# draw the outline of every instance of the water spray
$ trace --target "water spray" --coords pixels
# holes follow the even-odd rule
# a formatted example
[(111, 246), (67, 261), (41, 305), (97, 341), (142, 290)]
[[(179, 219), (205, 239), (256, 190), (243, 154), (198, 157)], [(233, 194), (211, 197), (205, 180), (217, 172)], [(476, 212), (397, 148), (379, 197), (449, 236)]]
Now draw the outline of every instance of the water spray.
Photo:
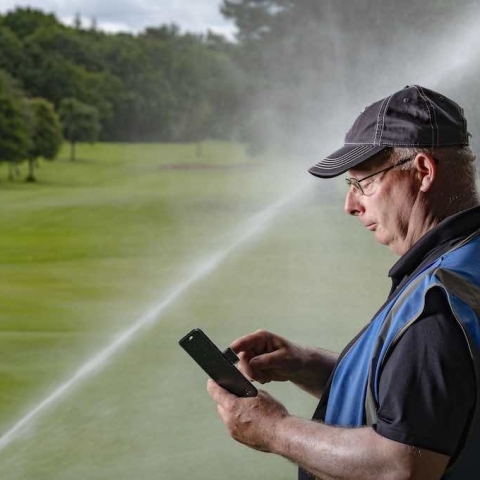
[(236, 249), (264, 231), (269, 224), (290, 204), (305, 191), (304, 184), (291, 194), (281, 199), (255, 215), (251, 218), (236, 232), (235, 240), (226, 247), (203, 259), (196, 263), (186, 278), (170, 289), (163, 299), (144, 314), (133, 321), (130, 327), (120, 333), (107, 345), (83, 364), (75, 373), (41, 401), (19, 420), (5, 433), (0, 438), (0, 451), (9, 445), (27, 426), (50, 406), (77, 386), (81, 380), (85, 380), (107, 363), (115, 353), (130, 343), (146, 328), (156, 323), (165, 309), (177, 300), (194, 284), (204, 278), (218, 268), (221, 263)]
[[(119, 334), (107, 345), (89, 359), (71, 376), (21, 418), (5, 433), (0, 438), (0, 451), (7, 447), (29, 425), (57, 401), (69, 393), (83, 381), (92, 375), (101, 368), (121, 349), (133, 341), (143, 330), (159, 321), (161, 315), (165, 309), (179, 299), (190, 287), (210, 274), (236, 249), (251, 240), (265, 230), (268, 225), (277, 217), (279, 213), (305, 190), (305, 184), (293, 193), (281, 199), (253, 217), (242, 226), (235, 240), (231, 242), (228, 246), (205, 258), (194, 265), (189, 275), (170, 290), (161, 301), (144, 314), (132, 322), (131, 326)], [(450, 77), (453, 71), (464, 69), (478, 54), (477, 50), (472, 47), (478, 39), (478, 30), (476, 24), (469, 28), (463, 28), (460, 32), (456, 32), (453, 52), (448, 62), (443, 60), (444, 52), (442, 48), (435, 47), (435, 52), (443, 57), (436, 62), (430, 62), (442, 66), (442, 68), (424, 69), (412, 79), (410, 69), (408, 73), (408, 82), (424, 84), (431, 88), (435, 88), (444, 81), (446, 77)], [(444, 35), (452, 48), (451, 35)], [(334, 123), (331, 118), (329, 123)]]

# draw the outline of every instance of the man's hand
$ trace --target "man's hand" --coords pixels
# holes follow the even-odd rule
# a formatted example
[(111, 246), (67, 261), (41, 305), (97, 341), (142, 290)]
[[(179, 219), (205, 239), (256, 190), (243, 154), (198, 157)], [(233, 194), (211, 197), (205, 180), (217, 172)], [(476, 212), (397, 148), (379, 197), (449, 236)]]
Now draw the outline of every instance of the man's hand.
[(239, 368), (246, 376), (263, 384), (272, 381), (285, 381), (292, 380), (302, 368), (304, 361), (302, 348), (283, 338), (270, 332), (262, 330), (257, 331), (236, 340), (231, 344), (231, 348), (237, 353), (240, 359)]
[(316, 477), (331, 480), (337, 479), (358, 480), (377, 478), (424, 480), (440, 480), (450, 458), (444, 455), (395, 442), (379, 435), (371, 427), (353, 428), (336, 427), (303, 419), (289, 415), (284, 406), (264, 391), (259, 391), (259, 395), (253, 398), (237, 397), (216, 384), (213, 380), (208, 380), (207, 389), (217, 405), (219, 414), (234, 439), (254, 449), (281, 455), (309, 471)]
[(259, 391), (258, 397), (238, 397), (230, 393), (218, 385), (213, 380), (209, 379), (207, 385), (207, 389), (212, 398), (217, 404), (218, 413), (229, 430), (231, 436), (237, 441), (257, 450), (268, 452), (271, 451), (271, 445), (272, 441), (275, 437), (275, 431), (278, 424), (281, 420), (289, 416), (285, 407), (265, 391)]
[(239, 368), (245, 376), (262, 384), (272, 381), (291, 381), (318, 398), (319, 398), (331, 373), (337, 359), (337, 354), (318, 349), (296, 345), (282, 337), (264, 330), (259, 330), (253, 333), (237, 339), (231, 344), (231, 348), (237, 353), (240, 359)]

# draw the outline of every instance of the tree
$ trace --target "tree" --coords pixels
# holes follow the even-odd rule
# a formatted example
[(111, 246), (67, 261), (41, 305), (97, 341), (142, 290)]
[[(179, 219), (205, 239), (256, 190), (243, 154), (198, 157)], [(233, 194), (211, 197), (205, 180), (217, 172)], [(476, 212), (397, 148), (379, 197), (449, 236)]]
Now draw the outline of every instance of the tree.
[(32, 119), (31, 144), (28, 150), (29, 173), (26, 180), (32, 182), (36, 181), (35, 174), (35, 165), (40, 157), (49, 160), (53, 160), (57, 155), (63, 140), (61, 124), (52, 104), (46, 100), (41, 98), (27, 100), (32, 114)]
[(82, 28), (82, 18), (80, 12), (78, 12), (75, 14), (74, 21), (74, 26), (75, 30), (81, 30)]
[(179, 27), (173, 24), (150, 28), (137, 35), (124, 33), (108, 34), (97, 29), (80, 27), (80, 17), (77, 13), (77, 28), (61, 24), (55, 16), (27, 8), (19, 8), (0, 17), (0, 66), (17, 79), (26, 95), (48, 99), (58, 109), (63, 98), (72, 98), (98, 109), (102, 140), (139, 141), (201, 141), (207, 138), (238, 138), (239, 110), (244, 108), (243, 95), (243, 75), (234, 57), (238, 46), (211, 32), (205, 35), (200, 34), (182, 33)]
[(20, 40), (30, 35), (40, 28), (50, 29), (60, 24), (54, 14), (46, 14), (39, 10), (31, 8), (23, 8), (17, 7), (15, 10), (8, 13), (3, 17), (3, 24), (12, 30)]
[(0, 162), (4, 161), (8, 162), (10, 169), (10, 178), (12, 178), (12, 166), (17, 162), (23, 159), (27, 156), (28, 149), (30, 145), (28, 120), (24, 105), (21, 92), (16, 88), (11, 78), (4, 72), (0, 71)]
[(97, 17), (91, 17), (89, 31), (92, 32), (97, 32), (98, 30), (98, 22), (96, 18)]
[(22, 42), (17, 37), (11, 29), (5, 26), (0, 23), (0, 69), (7, 71), (12, 77), (17, 77), (21, 71), (25, 68), (26, 56), (25, 51), (24, 53)]
[(60, 101), (59, 114), (63, 127), (63, 133), (66, 140), (70, 142), (71, 148), (70, 159), (75, 161), (75, 146), (77, 142), (82, 141), (93, 142), (97, 140), (100, 131), (99, 112), (95, 107), (85, 104), (74, 98), (67, 98)]
[(257, 40), (262, 40), (274, 27), (277, 22), (277, 18), (287, 11), (292, 10), (296, 3), (302, 3), (294, 0), (224, 0), (221, 6), (221, 12), (226, 18), (234, 20), (239, 30), (238, 37), (240, 41)]
[(195, 108), (192, 112), (192, 118), (190, 123), (192, 128), (191, 137), (196, 143), (196, 158), (202, 156), (202, 143), (207, 137), (210, 132), (208, 130), (209, 126), (208, 123), (208, 119), (212, 116), (211, 105), (205, 100), (201, 100), (203, 101), (198, 102)]

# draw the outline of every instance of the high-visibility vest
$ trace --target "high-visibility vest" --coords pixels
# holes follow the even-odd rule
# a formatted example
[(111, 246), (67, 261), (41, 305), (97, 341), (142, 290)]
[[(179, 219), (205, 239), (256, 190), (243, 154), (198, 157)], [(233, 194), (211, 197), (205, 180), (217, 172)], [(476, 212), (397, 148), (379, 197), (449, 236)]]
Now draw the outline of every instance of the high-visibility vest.
[(455, 462), (441, 478), (451, 480), (466, 480), (480, 478), (480, 231), (475, 233), (417, 273), (378, 314), (338, 363), (333, 375), (324, 422), (331, 425), (357, 427), (376, 424), (378, 405), (380, 375), (386, 358), (408, 328), (421, 316), (427, 291), (435, 286), (444, 290), (453, 314), (464, 334), (466, 342), (465, 347), (469, 349), (473, 361), (476, 378), (476, 401), (475, 410), (464, 447)]

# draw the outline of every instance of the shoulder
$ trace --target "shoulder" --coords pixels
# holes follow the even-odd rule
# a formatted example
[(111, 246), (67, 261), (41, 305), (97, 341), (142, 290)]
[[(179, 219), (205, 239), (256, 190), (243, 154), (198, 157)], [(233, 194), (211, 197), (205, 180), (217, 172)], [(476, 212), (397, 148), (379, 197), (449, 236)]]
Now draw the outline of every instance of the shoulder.
[(470, 376), (469, 380), (474, 380), (473, 362), (471, 357), (467, 339), (462, 327), (451, 310), (448, 300), (443, 290), (438, 287), (432, 287), (426, 294), (422, 312), (413, 324), (408, 327), (385, 361), (382, 375), (394, 372), (398, 373), (403, 371), (421, 374), (441, 374), (447, 371), (456, 372), (457, 368), (463, 367), (463, 378)]
[(451, 310), (447, 299), (442, 289), (435, 287), (426, 292), (423, 311), (416, 321), (408, 328), (390, 353), (384, 364), (379, 381), (379, 391), (378, 428), (379, 432), (391, 439), (430, 449), (437, 452), (452, 455), (463, 434), (475, 401), (475, 376), (473, 363), (464, 333)]
[(430, 351), (439, 356), (444, 354), (451, 358), (452, 353), (459, 351), (469, 355), (468, 343), (462, 327), (452, 311), (446, 295), (442, 288), (438, 287), (432, 287), (426, 292), (422, 311), (416, 320), (404, 333), (394, 350), (410, 351), (414, 356), (420, 347), (424, 351)]

